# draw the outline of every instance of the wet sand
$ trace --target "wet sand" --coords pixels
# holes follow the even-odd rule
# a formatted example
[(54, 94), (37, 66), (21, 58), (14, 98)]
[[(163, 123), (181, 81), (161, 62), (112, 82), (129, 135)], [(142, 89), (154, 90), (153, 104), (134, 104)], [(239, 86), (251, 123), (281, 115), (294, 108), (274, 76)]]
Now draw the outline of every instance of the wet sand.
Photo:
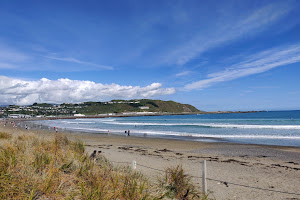
[[(137, 164), (137, 169), (149, 177), (150, 180), (155, 181), (157, 176), (161, 175), (166, 168), (171, 166), (182, 165), (186, 172), (193, 177), (193, 182), (201, 187), (202, 165), (204, 159), (207, 163), (207, 183), (211, 198), (224, 199), (300, 199), (300, 148), (292, 147), (253, 145), (222, 143), (184, 141), (168, 139), (145, 138), (131, 136), (129, 137), (117, 135), (78, 133), (60, 132), (67, 135), (71, 139), (80, 139), (84, 141), (90, 154), (93, 150), (101, 150), (104, 156), (116, 165), (131, 165), (133, 159)], [(28, 134), (31, 132), (42, 137), (51, 137), (56, 133), (52, 130), (50, 131), (44, 130), (26, 130), (22, 128), (14, 128), (10, 125), (3, 127), (3, 121), (0, 125), (0, 131), (16, 134)]]

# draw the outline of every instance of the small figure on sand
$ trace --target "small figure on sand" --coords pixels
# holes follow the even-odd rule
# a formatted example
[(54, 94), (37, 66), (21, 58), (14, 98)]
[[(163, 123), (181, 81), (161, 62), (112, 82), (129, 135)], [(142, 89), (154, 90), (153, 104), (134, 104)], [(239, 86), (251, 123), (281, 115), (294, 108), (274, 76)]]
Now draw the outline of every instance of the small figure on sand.
[(109, 129), (108, 131), (108, 136), (109, 134)]
[(128, 136), (130, 136), (130, 130), (127, 131)]
[(101, 159), (102, 157), (102, 151), (98, 151), (98, 153), (95, 149), (91, 155), (90, 154), (90, 159), (94, 161), (94, 163), (97, 159)]
[(95, 149), (91, 155), (90, 154), (90, 159), (94, 161), (96, 161), (97, 151)]

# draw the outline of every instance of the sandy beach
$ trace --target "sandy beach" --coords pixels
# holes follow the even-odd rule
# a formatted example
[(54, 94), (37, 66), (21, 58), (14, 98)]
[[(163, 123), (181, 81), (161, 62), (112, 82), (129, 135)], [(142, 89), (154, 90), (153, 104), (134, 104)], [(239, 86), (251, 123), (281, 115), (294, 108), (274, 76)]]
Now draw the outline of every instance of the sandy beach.
[[(300, 148), (292, 147), (235, 144), (227, 143), (216, 143), (185, 141), (170, 139), (160, 139), (141, 137), (100, 134), (95, 134), (63, 132), (58, 132), (66, 135), (71, 139), (78, 139), (83, 140), (89, 153), (94, 150), (98, 150), (102, 151), (104, 156), (110, 160), (114, 165), (131, 165), (133, 159), (137, 164), (137, 170), (142, 172), (149, 177), (149, 179), (155, 181), (157, 176), (161, 175), (166, 168), (172, 166), (181, 165), (188, 175), (192, 175), (194, 183), (201, 187), (202, 165), (204, 159), (207, 163), (208, 190), (212, 199), (294, 199), (300, 199)], [(14, 128), (9, 123), (6, 127), (2, 121), (0, 124), (0, 132), (8, 132), (14, 134), (26, 134), (33, 133), (43, 137), (50, 137), (54, 135), (55, 131), (37, 130), (26, 130), (22, 128)]]

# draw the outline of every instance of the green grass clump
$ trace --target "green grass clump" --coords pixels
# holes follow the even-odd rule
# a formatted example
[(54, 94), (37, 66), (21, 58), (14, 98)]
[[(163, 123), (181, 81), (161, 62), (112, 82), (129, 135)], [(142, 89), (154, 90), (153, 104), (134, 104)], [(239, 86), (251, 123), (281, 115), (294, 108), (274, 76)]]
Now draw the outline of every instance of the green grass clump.
[(192, 199), (206, 199), (207, 197), (199, 192), (195, 186), (191, 181), (191, 177), (186, 174), (181, 166), (177, 166), (175, 167), (170, 167), (166, 169), (164, 177), (159, 179), (159, 188), (158, 186), (159, 192), (163, 195), (159, 198), (162, 199), (166, 198), (171, 199), (189, 200)]

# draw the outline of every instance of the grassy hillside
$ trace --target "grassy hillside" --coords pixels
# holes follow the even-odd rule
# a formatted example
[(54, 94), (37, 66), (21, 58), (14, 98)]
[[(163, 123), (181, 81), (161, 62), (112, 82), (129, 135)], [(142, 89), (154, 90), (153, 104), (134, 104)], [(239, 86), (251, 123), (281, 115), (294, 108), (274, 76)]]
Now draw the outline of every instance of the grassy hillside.
[[(90, 114), (110, 113), (133, 112), (139, 112), (143, 111), (150, 112), (168, 112), (172, 113), (195, 112), (201, 112), (193, 106), (192, 106), (188, 104), (182, 104), (172, 101), (153, 100), (147, 99), (141, 99), (143, 100), (131, 100), (127, 101), (121, 100), (112, 100), (111, 103), (95, 102), (86, 102), (78, 109), (76, 109), (77, 113)], [(134, 102), (135, 101), (135, 103), (131, 103), (129, 102)]]
[(196, 113), (201, 112), (193, 106), (186, 104), (182, 104), (172, 101), (153, 100), (147, 99), (143, 99), (139, 100), (114, 100), (107, 102), (87, 102), (75, 104), (69, 103), (64, 103), (59, 105), (55, 105), (46, 103), (35, 103), (30, 106), (21, 106), (11, 105), (8, 107), (3, 108), (0, 111), (5, 117), (11, 114), (36, 115), (53, 116), (60, 116), (65, 115), (69, 116), (75, 114), (95, 115), (100, 114), (114, 113), (135, 112), (144, 112), (177, 113)]

